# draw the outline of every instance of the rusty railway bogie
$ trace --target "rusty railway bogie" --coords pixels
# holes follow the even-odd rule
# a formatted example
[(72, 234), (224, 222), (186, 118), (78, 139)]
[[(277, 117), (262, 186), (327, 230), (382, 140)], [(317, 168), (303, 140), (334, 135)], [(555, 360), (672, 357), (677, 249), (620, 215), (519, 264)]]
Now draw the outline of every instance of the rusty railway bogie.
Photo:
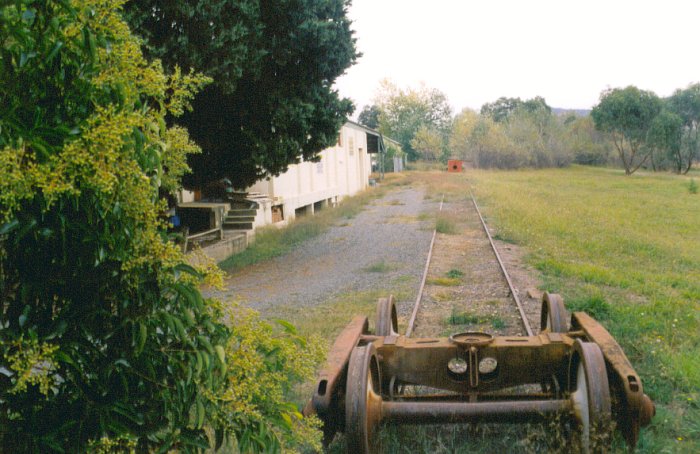
[[(572, 313), (570, 330), (562, 299), (557, 295), (544, 293), (540, 334), (528, 336), (494, 336), (484, 333), (461, 333), (445, 338), (410, 338), (398, 334), (396, 311), (392, 298), (381, 298), (378, 304), (375, 335), (368, 332), (367, 317), (355, 317), (338, 337), (329, 354), (326, 366), (320, 373), (314, 395), (304, 412), (317, 414), (323, 423), (327, 442), (337, 431), (346, 433), (348, 452), (376, 452), (375, 436), (380, 423), (408, 423), (412, 424), (502, 422), (533, 422), (552, 417), (569, 419), (577, 429), (574, 444), (583, 452), (599, 451), (601, 440), (609, 438), (605, 432), (614, 426), (621, 430), (629, 446), (633, 448), (636, 444), (640, 427), (648, 424), (654, 413), (654, 405), (643, 392), (641, 381), (618, 344), (600, 324), (583, 312)], [(411, 385), (424, 391), (412, 394), (404, 392)], [(426, 394), (424, 388), (433, 388), (436, 392)]]

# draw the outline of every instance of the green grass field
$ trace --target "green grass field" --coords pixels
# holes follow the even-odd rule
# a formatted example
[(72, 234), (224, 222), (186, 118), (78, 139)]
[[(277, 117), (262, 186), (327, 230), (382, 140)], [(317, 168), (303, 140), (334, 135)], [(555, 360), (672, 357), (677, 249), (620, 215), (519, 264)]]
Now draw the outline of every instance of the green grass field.
[(671, 175), (642, 173), (626, 176), (619, 170), (573, 167), (568, 169), (504, 172), (469, 171), (466, 175), (488, 220), (497, 227), (500, 238), (522, 245), (530, 253), (528, 259), (542, 274), (547, 290), (563, 294), (570, 310), (585, 310), (602, 322), (619, 341), (641, 377), (646, 391), (657, 404), (657, 414), (650, 427), (643, 432), (638, 448), (638, 452), (700, 452), (700, 195), (689, 192), (690, 178)]

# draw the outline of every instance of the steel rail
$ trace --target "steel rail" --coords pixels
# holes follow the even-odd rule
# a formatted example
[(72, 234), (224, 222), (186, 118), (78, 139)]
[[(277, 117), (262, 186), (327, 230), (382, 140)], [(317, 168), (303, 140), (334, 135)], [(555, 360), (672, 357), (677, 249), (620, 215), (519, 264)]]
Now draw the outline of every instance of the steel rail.
[[(437, 229), (434, 228), (425, 266), (417, 296), (411, 316), (409, 320), (405, 336), (409, 338), (412, 333), (414, 328), (415, 321), (422, 297), (432, 255)], [(439, 208), (439, 212), (442, 211), (444, 200), (444, 195), (443, 193)]]
[(471, 199), (485, 232), (486, 232), (488, 238), (492, 249), (499, 264), (502, 273), (506, 280), (510, 290), (510, 292), (516, 304), (522, 320), (523, 324), (528, 336), (533, 336), (533, 332), (531, 328), (523, 307), (508, 273), (497, 249), (484, 219), (480, 211), (475, 198), (470, 188), (469, 192)]

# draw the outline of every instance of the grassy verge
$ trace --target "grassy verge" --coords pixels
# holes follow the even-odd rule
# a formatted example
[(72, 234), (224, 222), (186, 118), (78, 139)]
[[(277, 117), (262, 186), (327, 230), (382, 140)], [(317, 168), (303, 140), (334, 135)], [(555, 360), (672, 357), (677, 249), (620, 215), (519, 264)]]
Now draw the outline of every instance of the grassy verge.
[(468, 174), (484, 212), (498, 227), (500, 236), (526, 247), (531, 253), (529, 259), (542, 273), (548, 290), (563, 293), (569, 309), (586, 310), (601, 321), (619, 341), (643, 380), (646, 392), (657, 402), (657, 415), (650, 427), (642, 433), (637, 452), (700, 452), (700, 208), (700, 195), (688, 192), (689, 178), (669, 175), (637, 174), (627, 177), (617, 170), (574, 167), (570, 169), (508, 172), (472, 171)]
[(376, 306), (378, 299), (393, 294), (396, 301), (408, 301), (413, 298), (415, 289), (408, 283), (400, 279), (396, 279), (386, 284), (383, 288), (366, 291), (341, 294), (336, 296), (325, 304), (301, 309), (297, 306), (276, 308), (276, 315), (294, 324), (300, 333), (307, 336), (318, 335), (327, 340), (329, 347), (336, 337), (355, 315), (365, 315), (369, 318), (370, 330), (374, 329)]

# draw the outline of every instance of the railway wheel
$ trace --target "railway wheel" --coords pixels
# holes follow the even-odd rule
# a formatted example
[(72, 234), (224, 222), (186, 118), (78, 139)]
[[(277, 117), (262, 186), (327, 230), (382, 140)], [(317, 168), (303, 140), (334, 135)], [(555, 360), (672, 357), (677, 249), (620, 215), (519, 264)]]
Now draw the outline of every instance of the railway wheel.
[(375, 453), (379, 450), (377, 433), (381, 419), (381, 409), (382, 399), (380, 393), (380, 386), (381, 380), (375, 346), (371, 343), (363, 346), (358, 346), (354, 348), (349, 361), (346, 390), (345, 428), (347, 447), (347, 453)]
[(552, 294), (545, 292), (542, 300), (541, 315), (541, 332), (545, 332), (564, 333), (568, 332), (568, 314), (565, 308), (562, 297), (558, 294)]
[(388, 298), (380, 298), (377, 303), (376, 324), (375, 334), (379, 336), (383, 336), (398, 335), (398, 323), (397, 312), (393, 297), (391, 294)]
[(574, 350), (571, 357), (569, 367), (569, 388), (576, 428), (573, 433), (572, 441), (574, 449), (584, 454), (607, 452), (611, 441), (611, 401), (604, 357), (597, 343), (583, 342), (578, 338), (574, 344)]

